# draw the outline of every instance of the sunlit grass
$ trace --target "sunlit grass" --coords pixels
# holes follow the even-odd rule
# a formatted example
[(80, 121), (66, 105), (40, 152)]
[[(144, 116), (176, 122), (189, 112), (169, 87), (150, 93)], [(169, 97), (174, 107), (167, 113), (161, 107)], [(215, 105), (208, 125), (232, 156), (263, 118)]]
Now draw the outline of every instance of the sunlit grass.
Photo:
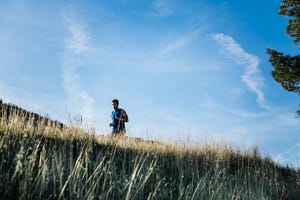
[(297, 199), (300, 195), (300, 172), (295, 169), (280, 166), (268, 158), (262, 158), (256, 148), (240, 150), (229, 145), (212, 142), (199, 146), (199, 145), (166, 144), (159, 142), (123, 137), (113, 137), (101, 135), (97, 135), (92, 131), (86, 132), (78, 128), (62, 126), (44, 118), (35, 121), (34, 116), (26, 116), (21, 110), (12, 112), (9, 116), (3, 114), (7, 112), (2, 109), (0, 128), (0, 197), (4, 199)]

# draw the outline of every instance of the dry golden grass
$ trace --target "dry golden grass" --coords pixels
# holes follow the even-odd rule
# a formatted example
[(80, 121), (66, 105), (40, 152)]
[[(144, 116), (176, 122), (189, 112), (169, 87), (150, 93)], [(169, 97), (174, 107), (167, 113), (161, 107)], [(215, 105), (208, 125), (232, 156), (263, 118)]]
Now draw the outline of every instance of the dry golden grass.
[(77, 127), (63, 126), (43, 117), (37, 120), (35, 115), (29, 116), (21, 110), (15, 109), (8, 116), (6, 109), (0, 109), (0, 158), (0, 196), (6, 199), (296, 199), (300, 196), (299, 171), (278, 165), (269, 158), (262, 158), (256, 148), (240, 150), (229, 145), (211, 141), (201, 146), (197, 144), (187, 146), (183, 143), (172, 144), (166, 144), (156, 141), (147, 141), (135, 138), (121, 137), (113, 137), (95, 134), (93, 130), (85, 131)]

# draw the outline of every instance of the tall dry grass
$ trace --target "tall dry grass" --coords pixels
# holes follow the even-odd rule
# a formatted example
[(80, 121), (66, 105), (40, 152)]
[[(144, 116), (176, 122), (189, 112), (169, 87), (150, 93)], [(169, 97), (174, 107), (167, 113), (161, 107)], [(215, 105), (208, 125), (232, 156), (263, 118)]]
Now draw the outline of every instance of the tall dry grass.
[(242, 151), (223, 144), (212, 143), (201, 146), (184, 147), (179, 145), (169, 145), (158, 142), (145, 141), (131, 138), (116, 138), (96, 135), (92, 132), (88, 133), (80, 129), (57, 125), (42, 118), (37, 122), (20, 113), (14, 113), (4, 117), (2, 109), (0, 128), (0, 199), (7, 199), (156, 199), (299, 199), (300, 193), (300, 172), (295, 169), (280, 166), (270, 159), (261, 157), (256, 149)]

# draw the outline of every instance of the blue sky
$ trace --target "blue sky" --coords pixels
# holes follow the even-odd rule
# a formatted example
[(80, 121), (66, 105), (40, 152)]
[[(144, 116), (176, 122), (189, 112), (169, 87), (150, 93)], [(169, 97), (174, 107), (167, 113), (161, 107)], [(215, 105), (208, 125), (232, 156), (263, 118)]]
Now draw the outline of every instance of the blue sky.
[(112, 99), (119, 98), (121, 106), (127, 111), (130, 121), (127, 126), (127, 132), (129, 136), (170, 141), (174, 139), (201, 143), (211, 140), (217, 140), (241, 147), (258, 145), (263, 155), (269, 155), (282, 164), (287, 163), (294, 166), (300, 166), (300, 120), (296, 118), (295, 112), (299, 103), (299, 96), (295, 93), (290, 93), (282, 89), (270, 75), (272, 67), (269, 63), (265, 48), (273, 48), (292, 54), (300, 52), (285, 32), (287, 19), (278, 15), (279, 0), (253, 1), (223, 0), (156, 0), (148, 1), (126, 0), (57, 1), (12, 0), (0, 2), (0, 97), (6, 102), (14, 103), (32, 111), (48, 115), (54, 119), (67, 123), (74, 116), (82, 114), (85, 127), (94, 127), (98, 133), (109, 134), (109, 127)]

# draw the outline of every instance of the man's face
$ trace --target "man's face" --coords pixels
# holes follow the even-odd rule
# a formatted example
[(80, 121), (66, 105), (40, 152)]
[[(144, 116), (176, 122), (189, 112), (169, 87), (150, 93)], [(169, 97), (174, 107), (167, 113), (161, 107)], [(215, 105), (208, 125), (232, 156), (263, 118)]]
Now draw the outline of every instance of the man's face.
[(114, 109), (117, 109), (118, 108), (118, 104), (116, 102), (112, 102), (112, 105)]

